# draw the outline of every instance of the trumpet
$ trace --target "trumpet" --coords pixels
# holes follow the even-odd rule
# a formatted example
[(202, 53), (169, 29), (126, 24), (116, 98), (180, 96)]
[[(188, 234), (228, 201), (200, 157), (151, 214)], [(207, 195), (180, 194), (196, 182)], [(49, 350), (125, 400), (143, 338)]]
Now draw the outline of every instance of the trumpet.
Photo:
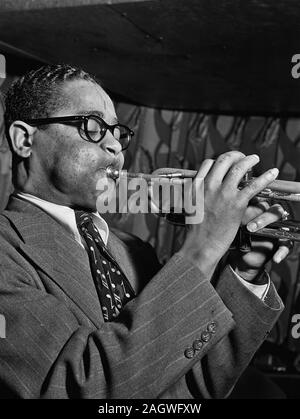
[[(175, 179), (182, 180), (195, 177), (198, 172), (194, 170), (171, 168), (163, 168), (157, 169), (150, 174), (138, 173), (133, 173), (116, 169), (110, 166), (106, 168), (106, 175), (115, 180), (123, 176), (130, 178), (142, 178), (149, 183), (159, 179)], [(283, 220), (271, 224), (255, 232), (249, 232), (244, 228), (241, 227), (239, 234), (244, 236), (246, 233), (250, 238), (252, 235), (276, 239), (294, 241), (300, 241), (300, 221), (294, 220)], [(255, 196), (273, 200), (296, 202), (300, 202), (300, 182), (280, 180), (275, 180), (269, 184), (267, 188), (263, 190)], [(159, 214), (166, 218), (166, 220), (174, 224), (185, 226), (184, 222), (178, 220), (178, 214)], [(250, 170), (244, 177), (239, 186), (240, 190), (254, 179)]]

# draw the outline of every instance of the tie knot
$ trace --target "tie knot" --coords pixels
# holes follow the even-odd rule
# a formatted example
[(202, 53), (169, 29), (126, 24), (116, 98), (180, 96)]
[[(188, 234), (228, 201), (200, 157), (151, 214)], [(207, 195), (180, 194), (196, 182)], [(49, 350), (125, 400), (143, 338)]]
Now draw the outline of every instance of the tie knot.
[(105, 245), (99, 231), (98, 230), (93, 221), (93, 217), (92, 217), (91, 213), (90, 213), (83, 211), (76, 210), (75, 213), (76, 222), (79, 232), (83, 238), (86, 242), (91, 240), (95, 241), (96, 245), (96, 246), (100, 246), (101, 248), (105, 247)]
[(93, 223), (92, 219), (91, 214), (87, 213), (88, 212), (76, 210), (75, 213), (75, 217), (77, 225), (77, 226), (81, 228), (85, 225), (89, 225)]

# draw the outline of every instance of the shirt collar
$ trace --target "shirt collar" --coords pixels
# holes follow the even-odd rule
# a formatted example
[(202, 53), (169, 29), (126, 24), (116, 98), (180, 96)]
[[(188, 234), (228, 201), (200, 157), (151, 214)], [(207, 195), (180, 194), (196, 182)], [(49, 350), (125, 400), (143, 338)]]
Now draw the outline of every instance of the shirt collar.
[[(71, 233), (72, 233), (76, 241), (82, 245), (81, 237), (77, 227), (74, 210), (66, 206), (55, 204), (51, 202), (47, 201), (27, 193), (20, 192), (16, 194), (18, 196), (30, 202), (31, 202), (45, 211), (63, 226)], [(93, 221), (100, 234), (103, 241), (106, 245), (108, 240), (109, 230), (108, 226), (105, 220), (100, 216), (98, 212), (94, 212), (92, 215)]]

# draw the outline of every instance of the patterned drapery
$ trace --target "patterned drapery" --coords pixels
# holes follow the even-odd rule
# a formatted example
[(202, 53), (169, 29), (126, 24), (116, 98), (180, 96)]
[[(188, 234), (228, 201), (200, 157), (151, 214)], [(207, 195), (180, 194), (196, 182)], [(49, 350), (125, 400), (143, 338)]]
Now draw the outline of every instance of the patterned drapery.
[(0, 78), (0, 211), (3, 209), (7, 201), (7, 199), (11, 190), (11, 155), (8, 144), (6, 140), (5, 134), (3, 114), (4, 114), (4, 96), (3, 94), (9, 84), (10, 80), (6, 79), (5, 80)]

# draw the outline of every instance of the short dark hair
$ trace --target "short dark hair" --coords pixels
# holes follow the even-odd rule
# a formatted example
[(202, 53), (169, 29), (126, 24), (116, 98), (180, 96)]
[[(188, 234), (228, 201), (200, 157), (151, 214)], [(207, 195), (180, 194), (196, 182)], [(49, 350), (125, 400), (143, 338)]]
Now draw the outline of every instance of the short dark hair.
[(95, 78), (80, 68), (65, 64), (55, 64), (53, 65), (45, 65), (35, 70), (32, 70), (12, 83), (6, 95), (4, 120), (7, 134), (10, 126), (13, 122), (17, 120), (49, 117), (55, 111), (64, 105), (64, 97), (60, 93), (61, 86), (63, 82), (79, 79), (97, 83)]

